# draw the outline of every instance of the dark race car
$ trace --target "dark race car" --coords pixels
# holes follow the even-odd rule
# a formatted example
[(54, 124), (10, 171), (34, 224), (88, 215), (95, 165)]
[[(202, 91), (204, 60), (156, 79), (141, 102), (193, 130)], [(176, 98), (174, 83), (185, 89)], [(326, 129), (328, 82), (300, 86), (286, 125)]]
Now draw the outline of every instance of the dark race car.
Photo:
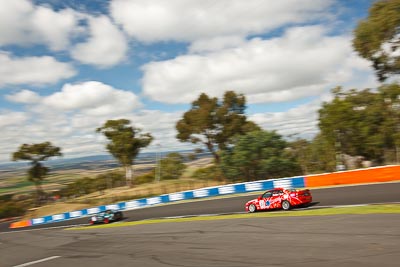
[(247, 202), (245, 206), (246, 211), (251, 212), (255, 212), (259, 210), (279, 209), (288, 210), (296, 206), (300, 206), (310, 204), (312, 201), (312, 197), (311, 193), (309, 189), (302, 190), (290, 189), (278, 188), (267, 191), (257, 198)]
[(106, 211), (100, 212), (90, 217), (89, 222), (89, 224), (105, 223), (106, 224), (114, 221), (118, 221), (123, 219), (123, 214), (121, 211), (107, 210)]

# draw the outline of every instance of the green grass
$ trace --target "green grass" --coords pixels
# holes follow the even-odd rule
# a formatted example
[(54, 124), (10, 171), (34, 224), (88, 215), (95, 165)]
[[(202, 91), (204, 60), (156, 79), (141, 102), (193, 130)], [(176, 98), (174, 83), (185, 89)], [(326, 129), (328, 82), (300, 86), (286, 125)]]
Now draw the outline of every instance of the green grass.
[(155, 219), (139, 221), (127, 222), (81, 227), (69, 228), (65, 230), (84, 230), (104, 228), (109, 228), (142, 225), (147, 224), (170, 223), (200, 221), (225, 220), (232, 219), (245, 219), (264, 218), (287, 217), (312, 216), (346, 215), (369, 214), (400, 214), (400, 204), (387, 204), (385, 205), (350, 206), (344, 207), (326, 208), (306, 210), (299, 210), (276, 212), (262, 212), (250, 214), (247, 213), (243, 214), (221, 215), (215, 216), (206, 216), (183, 218), (159, 219)]

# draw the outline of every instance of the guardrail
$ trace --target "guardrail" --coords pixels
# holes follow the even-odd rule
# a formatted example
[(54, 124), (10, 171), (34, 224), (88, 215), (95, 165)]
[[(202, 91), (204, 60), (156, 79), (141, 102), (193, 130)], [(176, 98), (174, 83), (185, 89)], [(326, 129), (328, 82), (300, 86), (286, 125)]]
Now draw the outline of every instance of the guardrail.
[(379, 182), (384, 182), (400, 180), (400, 165), (394, 165), (392, 166), (378, 167), (372, 168), (338, 172), (306, 176), (257, 181), (204, 188), (167, 194), (148, 198), (145, 198), (112, 204), (99, 206), (91, 208), (51, 215), (38, 218), (11, 223), (10, 228), (17, 228), (57, 222), (84, 217), (109, 209), (124, 210), (131, 210), (178, 201), (193, 199), (257, 191), (263, 191), (279, 187), (288, 188), (293, 188), (316, 187), (342, 185), (366, 183)]

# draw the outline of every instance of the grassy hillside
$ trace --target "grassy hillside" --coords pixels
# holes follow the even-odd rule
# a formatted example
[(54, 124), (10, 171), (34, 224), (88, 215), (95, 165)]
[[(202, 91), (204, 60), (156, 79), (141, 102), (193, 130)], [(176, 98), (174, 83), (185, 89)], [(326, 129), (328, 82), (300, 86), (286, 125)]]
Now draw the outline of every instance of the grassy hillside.
[[(52, 203), (39, 207), (29, 209), (23, 218), (33, 218), (51, 214), (81, 209), (93, 206), (140, 198), (169, 193), (194, 189), (222, 184), (222, 181), (217, 181), (212, 177), (208, 180), (197, 180), (192, 177), (196, 170), (212, 165), (212, 158), (207, 157), (191, 161), (186, 163), (187, 167), (185, 171), (179, 179), (156, 182), (153, 181), (130, 188), (126, 186), (105, 189), (84, 195), (66, 199), (64, 198)], [(50, 175), (46, 178), (43, 184), (44, 190), (51, 195), (51, 193), (59, 190), (67, 185), (84, 177), (91, 178), (99, 177), (98, 175), (107, 173), (118, 170), (122, 171), (118, 168), (108, 168), (97, 170), (70, 168), (68, 169), (60, 169), (52, 171)], [(25, 200), (23, 196), (31, 194), (35, 191), (34, 185), (26, 180), (25, 170), (18, 170), (13, 172), (8, 178), (0, 180), (0, 196), (13, 195), (12, 199), (2, 206), (12, 203), (20, 203), (26, 206), (26, 201), (19, 201), (19, 199)], [(139, 176), (155, 168), (155, 163), (142, 163), (134, 165), (134, 172), (135, 176)]]

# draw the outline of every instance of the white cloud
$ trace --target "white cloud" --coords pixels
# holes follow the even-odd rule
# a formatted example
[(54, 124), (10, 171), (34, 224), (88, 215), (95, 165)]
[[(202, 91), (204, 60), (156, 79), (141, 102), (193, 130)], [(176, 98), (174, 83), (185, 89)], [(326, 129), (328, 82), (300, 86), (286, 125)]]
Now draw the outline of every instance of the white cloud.
[(259, 113), (248, 116), (250, 120), (256, 123), (264, 129), (272, 131), (275, 130), (283, 136), (288, 137), (292, 135), (303, 138), (311, 138), (315, 136), (319, 131), (318, 126), (318, 111), (321, 106), (321, 102), (319, 99), (312, 102), (292, 108), (287, 111), (283, 112), (265, 113)]
[(70, 64), (57, 61), (57, 60), (50, 56), (34, 57), (19, 57), (21, 58), (11, 57), (9, 54), (0, 52), (0, 87), (8, 84), (12, 85), (19, 84), (45, 84), (54, 83), (62, 79), (70, 78), (76, 74), (76, 72)]
[(40, 101), (40, 96), (36, 93), (32, 91), (28, 90), (23, 90), (19, 92), (11, 95), (6, 95), (6, 99), (12, 102), (19, 103), (23, 103), (27, 104), (36, 103)]
[(44, 98), (42, 104), (47, 108), (63, 111), (78, 111), (90, 115), (110, 115), (127, 112), (131, 112), (132, 110), (141, 106), (137, 96), (133, 93), (126, 91), (116, 89), (108, 85), (98, 82), (90, 81), (78, 84), (67, 84), (63, 86), (62, 90)]
[[(99, 114), (87, 113), (81, 104), (75, 103), (75, 112), (70, 112), (70, 109), (66, 110), (57, 109), (52, 106), (43, 105), (39, 102), (37, 107), (29, 110), (30, 117), (28, 113), (6, 112), (0, 113), (0, 125), (2, 132), (0, 139), (0, 145), (2, 149), (0, 152), (0, 161), (5, 161), (9, 160), (11, 153), (15, 151), (20, 144), (27, 143), (37, 143), (46, 141), (50, 141), (55, 145), (61, 147), (63, 152), (66, 157), (72, 157), (107, 154), (105, 147), (107, 140), (100, 134), (95, 132), (96, 128), (104, 124), (107, 120), (125, 118), (130, 120), (132, 125), (142, 129), (142, 132), (149, 132), (155, 137), (154, 141), (146, 150), (153, 151), (160, 149), (155, 144), (161, 144), (161, 151), (169, 151), (188, 147), (188, 143), (181, 143), (175, 139), (176, 132), (175, 124), (182, 114), (179, 112), (170, 113), (156, 110), (130, 111), (121, 111), (110, 114)], [(117, 107), (120, 103), (114, 102), (113, 106)], [(42, 102), (48, 99), (43, 97)], [(66, 100), (71, 100), (69, 95)], [(82, 110), (78, 110), (79, 106)]]
[(26, 122), (26, 121), (28, 118), (27, 114), (26, 114), (22, 112), (1, 112), (0, 115), (0, 127), (14, 126)]
[(203, 39), (197, 40), (192, 43), (189, 48), (189, 52), (192, 53), (197, 53), (213, 51), (222, 50), (224, 49), (237, 47), (242, 45), (245, 43), (245, 39), (243, 37), (239, 36), (223, 36), (221, 37), (217, 37), (209, 39)]
[(115, 65), (123, 60), (128, 49), (127, 40), (121, 31), (114, 25), (112, 23), (108, 17), (104, 16), (98, 17), (89, 17), (88, 19), (90, 31), (90, 37), (87, 42), (77, 44), (71, 52), (73, 58), (83, 63), (103, 67), (109, 67)]
[(328, 36), (322, 26), (310, 26), (308, 27), (296, 27), (288, 29), (282, 36), (266, 40), (255, 38), (239, 47), (208, 53), (183, 55), (171, 60), (156, 62), (151, 62), (143, 66), (144, 75), (142, 81), (144, 94), (157, 101), (169, 103), (189, 103), (198, 97), (201, 91), (213, 96), (222, 96), (223, 92), (230, 90), (246, 94), (249, 103), (263, 103), (295, 100), (304, 97), (318, 95), (331, 87), (339, 85), (351, 79), (355, 70), (363, 71), (369, 75), (373, 75), (368, 62), (359, 58), (352, 50), (350, 37), (344, 36)]
[(295, 2), (288, 0), (273, 1), (257, 0), (250, 0), (246, 1), (240, 0), (167, 0), (112, 0), (110, 7), (112, 17), (121, 24), (129, 35), (141, 41), (152, 42), (170, 40), (191, 42), (200, 39), (208, 39), (216, 37), (237, 35), (246, 36), (250, 34), (261, 33), (287, 25), (295, 23), (302, 23), (321, 18), (327, 19), (329, 15), (327, 11), (333, 0), (299, 0)]
[(9, 101), (14, 101), (26, 105), (26, 113), (20, 112), (4, 111), (0, 112), (0, 125), (1, 129), (0, 144), (2, 148), (0, 152), (0, 161), (9, 161), (10, 154), (15, 151), (20, 144), (27, 143), (36, 143), (48, 141), (61, 148), (66, 157), (102, 154), (108, 153), (105, 149), (105, 140), (95, 130), (110, 119), (134, 118), (131, 123), (135, 126), (143, 126), (144, 129), (149, 128), (145, 125), (156, 122), (161, 118), (167, 118), (167, 115), (159, 113), (147, 116), (135, 115), (135, 109), (142, 106), (138, 98), (134, 93), (114, 88), (106, 84), (94, 81), (77, 84), (65, 84), (60, 91), (47, 96), (41, 96), (36, 93), (26, 90), (6, 96)]
[[(68, 8), (56, 11), (47, 6), (33, 5), (30, 1), (24, 0), (13, 1), (5, 0), (0, 0), (1, 9), (0, 10), (0, 47), (6, 45), (15, 45), (26, 46), (39, 44), (48, 46), (51, 50), (55, 51), (68, 50), (73, 58), (83, 63), (94, 65), (101, 67), (110, 67), (120, 62), (124, 59), (128, 49), (127, 41), (124, 35), (110, 20), (107, 16), (94, 17)], [(71, 42), (77, 37), (82, 37), (86, 35), (90, 36), (86, 42), (79, 43), (71, 48)]]
[[(186, 143), (179, 142), (176, 138), (177, 132), (175, 128), (176, 122), (182, 117), (183, 113), (181, 112), (167, 112), (156, 110), (144, 110), (131, 114), (128, 118), (136, 127), (141, 128), (143, 132), (147, 132), (151, 133), (154, 139), (151, 145), (146, 149), (150, 151), (161, 150), (163, 151), (168, 150), (168, 151), (177, 150), (190, 147), (190, 144)], [(157, 145), (162, 146), (159, 149)]]
[(66, 49), (69, 44), (71, 36), (81, 29), (77, 26), (80, 14), (70, 9), (65, 9), (57, 12), (47, 7), (39, 6), (34, 6), (30, 1), (24, 0), (13, 1), (7, 0), (0, 0), (0, 46), (12, 44), (17, 44), (25, 46), (28, 44), (43, 44), (47, 45), (53, 50), (59, 50)]

